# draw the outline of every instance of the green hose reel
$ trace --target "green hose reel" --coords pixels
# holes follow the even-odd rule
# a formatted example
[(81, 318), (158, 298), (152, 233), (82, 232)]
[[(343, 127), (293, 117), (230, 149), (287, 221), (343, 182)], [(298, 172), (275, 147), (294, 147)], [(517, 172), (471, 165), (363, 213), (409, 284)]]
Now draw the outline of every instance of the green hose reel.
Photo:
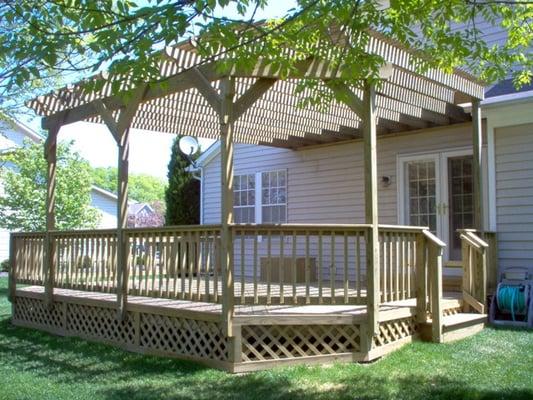
[(516, 321), (516, 315), (524, 316), (527, 314), (528, 294), (526, 285), (505, 285), (503, 284), (498, 286), (497, 296), (498, 308), (503, 312), (510, 313), (513, 321)]

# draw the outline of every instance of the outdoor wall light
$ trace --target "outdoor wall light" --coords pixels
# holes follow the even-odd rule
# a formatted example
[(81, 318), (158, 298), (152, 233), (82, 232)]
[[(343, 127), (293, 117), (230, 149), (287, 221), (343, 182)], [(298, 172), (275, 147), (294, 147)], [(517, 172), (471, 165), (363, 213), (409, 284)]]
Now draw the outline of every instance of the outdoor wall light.
[(391, 185), (392, 181), (392, 180), (391, 176), (382, 176), (381, 179), (381, 183), (382, 187), (389, 187)]

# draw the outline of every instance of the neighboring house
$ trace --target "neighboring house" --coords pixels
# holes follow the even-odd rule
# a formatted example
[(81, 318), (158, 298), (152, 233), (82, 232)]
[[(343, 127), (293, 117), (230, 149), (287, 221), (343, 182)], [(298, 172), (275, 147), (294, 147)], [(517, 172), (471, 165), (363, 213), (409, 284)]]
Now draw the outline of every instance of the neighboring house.
[[(25, 140), (30, 140), (36, 143), (42, 142), (44, 138), (28, 127), (21, 122), (12, 120), (13, 121), (0, 121), (0, 153), (21, 147)], [(117, 227), (117, 221), (116, 213), (117, 205), (117, 196), (114, 194), (103, 189), (93, 186), (91, 192), (91, 205), (99, 211), (101, 215), (101, 219), (98, 228), (103, 229)], [(9, 254), (9, 231), (4, 229), (0, 229), (0, 261), (7, 259)], [(3, 189), (0, 183), (0, 194), (3, 194)]]
[(159, 213), (151, 206), (147, 203), (134, 203), (129, 205), (128, 210), (128, 228), (141, 227), (156, 227), (163, 226), (164, 222), (163, 216)]

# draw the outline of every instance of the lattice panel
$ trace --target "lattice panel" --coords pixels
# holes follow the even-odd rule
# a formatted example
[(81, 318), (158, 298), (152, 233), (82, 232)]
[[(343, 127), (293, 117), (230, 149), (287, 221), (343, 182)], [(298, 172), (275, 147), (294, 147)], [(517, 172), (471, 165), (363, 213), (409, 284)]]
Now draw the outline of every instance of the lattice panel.
[(383, 322), (380, 322), (379, 327), (379, 334), (375, 336), (373, 341), (375, 346), (382, 346), (397, 341), (406, 337), (412, 336), (416, 330), (416, 322), (414, 318), (410, 317), (407, 318)]
[(13, 316), (14, 320), (24, 321), (25, 322), (34, 324), (45, 327), (64, 328), (64, 310), (60, 305), (56, 303), (50, 308), (41, 300), (23, 297), (17, 297), (15, 301), (14, 314)]
[(141, 329), (140, 341), (141, 347), (143, 347), (180, 355), (187, 355), (195, 357), (226, 361), (228, 357), (228, 347), (227, 340), (222, 331), (220, 324), (209, 322), (182, 318), (151, 314), (142, 313), (140, 325)]
[(252, 325), (242, 327), (242, 354), (243, 362), (296, 358), (320, 355), (331, 355), (342, 353), (356, 352), (360, 350), (360, 334), (358, 326), (350, 325), (311, 325), (307, 326), (291, 325), (280, 325), (270, 326)]
[(133, 319), (133, 313), (127, 313), (125, 320), (121, 321), (117, 319), (117, 311), (113, 309), (75, 304), (68, 304), (67, 319), (67, 330), (71, 333), (107, 340), (122, 344), (134, 344), (135, 334), (135, 329)]

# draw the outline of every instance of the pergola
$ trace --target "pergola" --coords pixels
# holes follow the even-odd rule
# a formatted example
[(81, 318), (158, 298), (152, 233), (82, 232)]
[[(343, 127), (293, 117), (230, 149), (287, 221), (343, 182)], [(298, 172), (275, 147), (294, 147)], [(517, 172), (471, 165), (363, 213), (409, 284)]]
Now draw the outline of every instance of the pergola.
[[(380, 135), (472, 121), (474, 167), (476, 228), (482, 229), (481, 152), (482, 141), (480, 103), (484, 93), (484, 85), (469, 74), (459, 71), (450, 74), (434, 69), (419, 73), (416, 68), (418, 54), (377, 33), (371, 33), (367, 53), (380, 55), (385, 61), (380, 73), (382, 81), (378, 88), (365, 81), (356, 88), (340, 83), (335, 71), (325, 62), (310, 58), (301, 62), (295, 73), (283, 79), (274, 71), (267, 60), (260, 61), (251, 71), (232, 70), (221, 72), (220, 65), (224, 60), (202, 60), (191, 45), (182, 45), (166, 51), (159, 81), (137, 85), (123, 84), (128, 96), (112, 94), (111, 77), (100, 91), (86, 92), (80, 85), (64, 88), (33, 100), (30, 105), (43, 119), (43, 128), (48, 130), (45, 153), (48, 164), (47, 231), (54, 230), (54, 204), (57, 135), (61, 126), (80, 121), (104, 123), (115, 138), (119, 151), (118, 168), (119, 172), (118, 239), (123, 244), (122, 232), (127, 226), (129, 128), (184, 134), (221, 140), (222, 189), (221, 204), (221, 264), (225, 287), (232, 291), (231, 256), (232, 194), (234, 142), (293, 148), (357, 139), (364, 140), (365, 196), (365, 221), (372, 227), (366, 246), (368, 313), (368, 326), (376, 332), (378, 321), (379, 291), (379, 269), (376, 137)], [(297, 104), (306, 94), (294, 94), (297, 80), (304, 79), (318, 79), (340, 97), (344, 102), (333, 101), (325, 110), (302, 108)], [(127, 283), (120, 272), (124, 267), (125, 245), (120, 245), (117, 260), (123, 290), (117, 290), (119, 307), (123, 312), (127, 294)], [(231, 336), (233, 296), (225, 296), (223, 306), (223, 317), (228, 335)], [(48, 242), (45, 264), (52, 265), (53, 250)], [(472, 103), (472, 115), (465, 112), (460, 103)]]

